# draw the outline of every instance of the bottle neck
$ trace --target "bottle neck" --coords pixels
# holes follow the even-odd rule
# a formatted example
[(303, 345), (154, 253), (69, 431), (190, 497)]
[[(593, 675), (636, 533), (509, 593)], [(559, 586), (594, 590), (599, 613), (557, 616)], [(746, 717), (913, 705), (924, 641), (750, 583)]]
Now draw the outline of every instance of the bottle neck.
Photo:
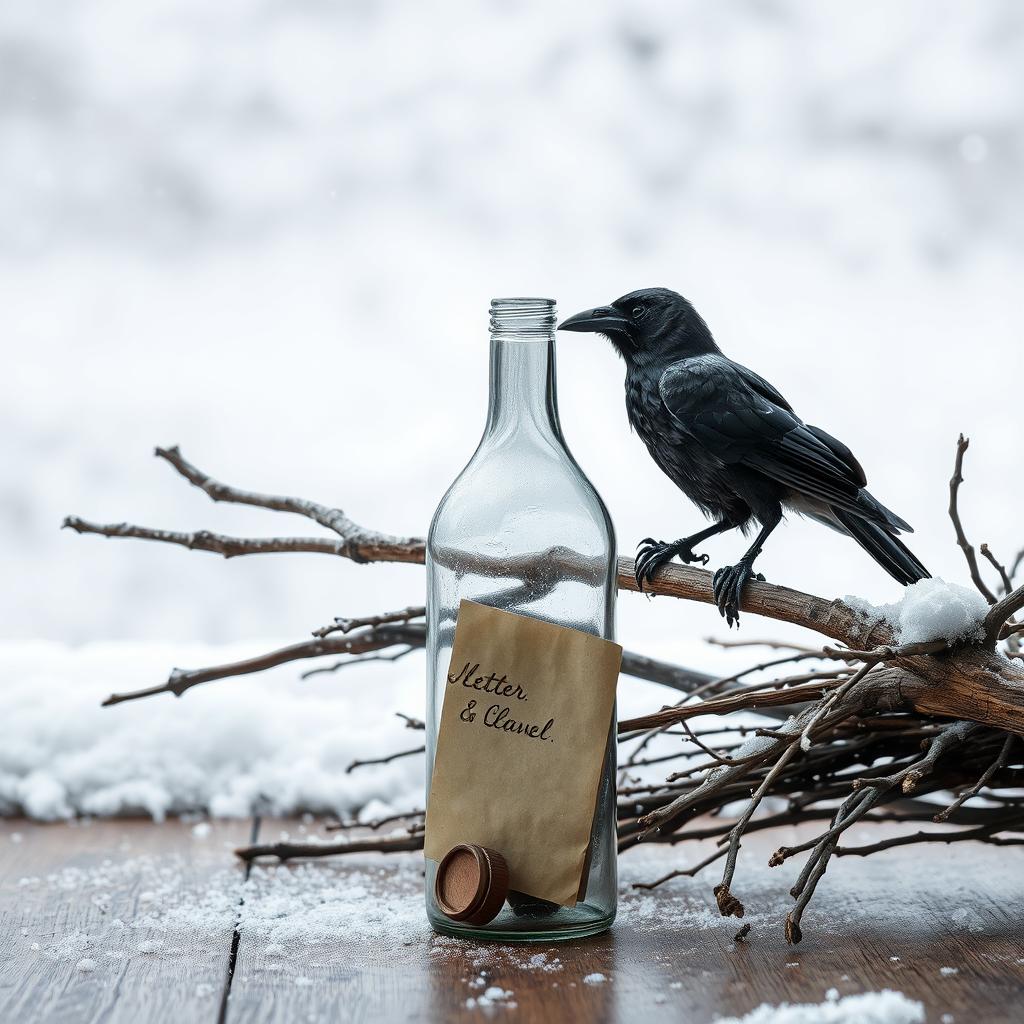
[(493, 441), (513, 436), (531, 436), (562, 443), (557, 410), (554, 338), (556, 315), (553, 299), (494, 299), (491, 304), (490, 373), (489, 405), (484, 437)]

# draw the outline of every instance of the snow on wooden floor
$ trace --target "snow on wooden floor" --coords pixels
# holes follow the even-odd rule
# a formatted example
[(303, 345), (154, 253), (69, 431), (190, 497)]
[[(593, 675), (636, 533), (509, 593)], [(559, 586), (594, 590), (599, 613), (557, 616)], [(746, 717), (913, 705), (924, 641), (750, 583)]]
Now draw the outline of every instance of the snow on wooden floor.
[[(632, 890), (631, 884), (698, 857), (697, 850), (643, 849), (623, 856), (621, 913), (611, 934), (567, 945), (503, 946), (467, 943), (431, 934), (422, 916), (419, 857), (366, 855), (285, 866), (255, 865), (249, 873), (231, 854), (235, 845), (308, 829), (299, 820), (208, 822), (113, 820), (53, 825), (9, 819), (0, 824), (0, 1021), (39, 1022), (262, 1021), (565, 1020), (710, 1022), (718, 1017), (742, 1017), (765, 1003), (828, 1004), (801, 1014), (763, 1011), (757, 1022), (866, 1019), (847, 1015), (859, 1009), (892, 1024), (926, 1017), (929, 1022), (1015, 1020), (1024, 983), (1024, 949), (1018, 911), (1024, 897), (1024, 857), (1019, 850), (959, 847), (906, 850), (833, 864), (806, 919), (806, 937), (799, 947), (786, 947), (780, 933), (791, 877), (765, 866), (770, 850), (793, 835), (754, 836), (744, 847), (737, 883), (752, 929), (744, 942), (733, 941), (740, 922), (716, 916), (708, 878), (679, 879), (650, 893)], [(849, 996), (886, 991), (903, 993), (850, 1003)]]

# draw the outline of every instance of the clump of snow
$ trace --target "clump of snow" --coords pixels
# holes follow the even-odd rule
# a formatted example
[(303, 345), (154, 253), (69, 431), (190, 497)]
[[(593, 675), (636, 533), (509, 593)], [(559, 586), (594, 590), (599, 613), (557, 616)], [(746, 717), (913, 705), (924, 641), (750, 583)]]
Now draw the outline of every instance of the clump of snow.
[(603, 973), (595, 972), (585, 976), (583, 979), (584, 984), (591, 985), (596, 985), (603, 984), (607, 979)]
[(90, 973), (96, 970), (97, 966), (96, 961), (90, 958), (83, 958), (76, 963), (76, 968), (79, 972), (86, 973)]
[(944, 966), (940, 968), (940, 974), (944, 976), (953, 976), (959, 974), (959, 968), (955, 967), (948, 966)]
[(549, 960), (549, 954), (542, 952), (533, 954), (526, 960), (518, 964), (519, 969), (526, 970), (539, 970), (545, 973), (556, 973), (563, 970), (563, 965), (559, 957), (551, 957)]
[(901, 644), (922, 643), (941, 639), (950, 644), (960, 641), (983, 638), (981, 624), (988, 609), (987, 603), (980, 593), (963, 585), (946, 582), (940, 578), (929, 578), (908, 586), (898, 602), (877, 606), (855, 596), (845, 596), (844, 602), (867, 619), (884, 619), (894, 628), (896, 641)]
[(466, 1009), (481, 1008), (486, 1009), (500, 1004), (509, 1008), (515, 1008), (517, 1004), (512, 999), (514, 993), (510, 990), (503, 989), (499, 986), (490, 986), (480, 996), (467, 998), (465, 1003)]
[(741, 1018), (716, 1018), (716, 1024), (922, 1024), (925, 1019), (924, 1007), (920, 1002), (909, 999), (901, 993), (889, 990), (846, 996), (841, 999), (829, 999), (819, 1004), (783, 1004), (776, 1006), (763, 1004)]

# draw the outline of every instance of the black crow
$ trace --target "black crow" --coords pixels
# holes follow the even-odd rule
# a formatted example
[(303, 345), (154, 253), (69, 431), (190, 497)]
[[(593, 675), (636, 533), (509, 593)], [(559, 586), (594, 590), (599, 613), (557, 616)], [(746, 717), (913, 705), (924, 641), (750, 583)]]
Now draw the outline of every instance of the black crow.
[(864, 471), (847, 446), (824, 431), (803, 422), (778, 390), (760, 376), (722, 354), (703, 319), (685, 298), (666, 288), (633, 291), (607, 306), (585, 311), (562, 322), (558, 329), (605, 334), (625, 360), (627, 416), (661, 470), (714, 522), (708, 528), (668, 544), (648, 538), (640, 543), (635, 573), (639, 588), (673, 557), (706, 565), (709, 556), (695, 553), (694, 546), (714, 535), (737, 527), (745, 534), (755, 520), (761, 527), (755, 540), (736, 565), (719, 568), (712, 579), (716, 605), (730, 626), (737, 623), (742, 588), (753, 575), (753, 563), (788, 508), (855, 539), (889, 574), (905, 586), (930, 575), (925, 567), (898, 538), (899, 531), (914, 532), (906, 522), (883, 506), (867, 491)]

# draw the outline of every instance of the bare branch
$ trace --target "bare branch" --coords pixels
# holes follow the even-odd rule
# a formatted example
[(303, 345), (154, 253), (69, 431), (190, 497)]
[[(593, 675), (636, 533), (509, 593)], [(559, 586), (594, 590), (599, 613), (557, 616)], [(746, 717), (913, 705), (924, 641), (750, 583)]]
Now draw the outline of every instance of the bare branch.
[(714, 891), (721, 915), (743, 917), (744, 913), (743, 904), (732, 894), (731, 889), (741, 838), (751, 818), (771, 785), (800, 748), (794, 736), (767, 773), (751, 797), (741, 816), (728, 834), (727, 858), (722, 880)]
[(619, 728), (621, 732), (626, 732), (658, 728), (663, 725), (672, 725), (700, 715), (715, 714), (726, 714), (736, 710), (757, 710), (762, 707), (784, 706), (820, 698), (822, 694), (828, 687), (820, 682), (790, 687), (786, 689), (753, 693), (745, 690), (737, 694), (731, 694), (694, 704), (664, 709), (655, 713), (621, 722)]
[(320, 674), (330, 674), (349, 667), (375, 661), (388, 662), (394, 662), (400, 660), (419, 648), (422, 645), (407, 645), (390, 654), (370, 654), (358, 655), (345, 660), (341, 660), (328, 665), (307, 670), (300, 674), (300, 679), (307, 679)]
[(1024, 607), (1024, 586), (1021, 586), (993, 604), (982, 625), (989, 643), (994, 643), (1001, 635), (1004, 625), (1019, 611)]
[[(214, 501), (237, 503), (301, 515), (334, 532), (341, 543), (325, 539), (296, 537), (253, 539), (227, 537), (202, 531), (195, 534), (179, 533), (128, 524), (101, 526), (68, 516), (67, 525), (77, 530), (113, 537), (134, 537), (235, 556), (276, 551), (312, 551), (332, 554), (359, 562), (385, 561), (421, 564), (425, 558), (425, 542), (419, 537), (400, 537), (368, 530), (352, 521), (341, 510), (304, 499), (248, 491), (219, 482), (188, 462), (176, 447), (155, 449), (157, 454)], [(860, 636), (865, 630), (857, 614), (838, 601), (831, 602), (782, 587), (751, 580), (745, 589), (741, 610), (799, 624), (842, 642), (886, 643), (891, 639), (888, 628), (881, 624), (872, 629), (870, 638)], [(604, 572), (599, 560), (586, 560), (568, 549), (557, 547), (516, 560), (501, 559), (494, 562), (499, 575), (518, 578), (542, 588), (548, 579), (589, 579)], [(664, 566), (645, 588), (646, 593), (713, 603), (710, 572), (691, 566)], [(619, 589), (637, 591), (632, 559), (619, 559), (618, 570)], [(487, 558), (480, 557), (481, 568), (489, 567)]]
[(1024, 560), (1024, 547), (1017, 552), (1017, 553), (1008, 571), (1008, 576), (1011, 582), (1015, 579), (1020, 568)]
[(378, 758), (363, 760), (353, 760), (345, 769), (347, 775), (358, 768), (371, 765), (378, 765), (387, 764), (395, 760), (419, 754), (425, 753), (425, 746), (418, 747), (397, 752)]
[(882, 645), (869, 650), (862, 650), (827, 646), (823, 647), (820, 656), (832, 659), (853, 660), (874, 664), (881, 662), (919, 655), (933, 654), (949, 650), (951, 646), (946, 640), (935, 640), (899, 645)]
[(980, 552), (989, 562), (1000, 576), (1004, 595), (1009, 593), (1013, 588), (1011, 578), (1005, 567), (1001, 564), (991, 551), (987, 543), (980, 544)]
[(346, 556), (346, 543), (328, 538), (303, 537), (240, 538), (203, 530), (189, 533), (137, 526), (129, 523), (97, 524), (72, 515), (63, 520), (62, 528), (70, 528), (81, 534), (93, 534), (111, 538), (134, 538), (181, 546), (190, 550), (207, 551), (230, 558), (246, 555), (277, 553), (324, 553)]
[(960, 434), (957, 445), (954, 471), (949, 484), (949, 505), (948, 512), (953, 524), (958, 544), (963, 552), (969, 568), (971, 578), (978, 590), (990, 604), (995, 604), (996, 597), (982, 579), (974, 547), (968, 540), (962, 525), (958, 507), (959, 488), (963, 481), (962, 469), (964, 455), (969, 445), (969, 439)]
[(272, 857), (282, 861), (299, 858), (317, 858), (356, 853), (373, 852), (387, 853), (419, 851), (423, 849), (423, 833), (419, 832), (413, 835), (349, 841), (341, 843), (295, 843), (284, 841), (271, 844), (259, 844), (235, 849), (235, 855), (247, 862), (266, 857)]
[(185, 459), (176, 445), (167, 449), (155, 448), (155, 455), (165, 460), (192, 484), (205, 492), (213, 501), (243, 504), (301, 515), (314, 521), (341, 537), (346, 546), (344, 556), (358, 562), (369, 562), (381, 560), (420, 563), (424, 560), (424, 542), (421, 538), (396, 536), (368, 530), (355, 523), (340, 510), (305, 499), (247, 491), (220, 482), (201, 471)]
[(888, 789), (899, 786), (904, 793), (912, 793), (921, 779), (933, 770), (938, 760), (953, 747), (965, 742), (969, 735), (980, 728), (975, 722), (960, 721), (945, 728), (929, 743), (926, 753), (921, 759), (892, 775), (872, 779), (863, 776), (853, 782), (854, 790), (862, 788)]
[(357, 618), (336, 617), (333, 624), (321, 627), (313, 631), (312, 635), (316, 637), (324, 637), (336, 632), (346, 634), (357, 628), (370, 626), (371, 627), (394, 623), (402, 623), (425, 617), (426, 611), (425, 606), (410, 606), (398, 611)]
[(425, 815), (424, 809), (415, 809), (410, 811), (400, 812), (367, 822), (353, 821), (343, 821), (327, 823), (323, 826), (326, 831), (345, 831), (357, 829), (368, 829), (374, 831), (379, 830), (383, 825), (410, 819), (423, 819)]
[(933, 820), (937, 823), (944, 822), (968, 800), (977, 795), (1006, 762), (1011, 748), (1016, 738), (1013, 734), (1008, 734), (997, 757), (982, 774), (974, 785), (960, 793), (950, 805), (935, 815)]
[(195, 670), (174, 669), (166, 682), (158, 686), (120, 694), (113, 694), (102, 703), (104, 707), (163, 693), (170, 693), (179, 697), (194, 686), (217, 679), (260, 672), (291, 661), (333, 654), (357, 654), (417, 641), (409, 635), (418, 627), (398, 625), (386, 627), (347, 637), (316, 639), (299, 643), (248, 659), (213, 667)]
[(740, 640), (720, 639), (709, 636), (704, 638), (707, 644), (724, 649), (732, 649), (752, 647), (763, 647), (774, 650), (784, 650), (811, 655), (820, 653), (819, 648), (793, 643), (767, 639)]
[[(371, 616), (363, 620), (367, 625), (352, 626), (353, 632), (338, 637), (330, 636), (302, 642), (243, 661), (194, 670), (174, 669), (165, 684), (111, 696), (102, 705), (107, 706), (168, 692), (180, 696), (193, 686), (218, 679), (259, 672), (288, 662), (336, 654), (349, 656), (344, 660), (302, 673), (301, 679), (369, 661), (395, 661), (424, 646), (426, 637), (425, 625), (387, 616)], [(710, 675), (627, 651), (622, 654), (622, 673), (688, 692), (714, 678)], [(399, 649), (389, 654), (374, 653), (393, 648)], [(383, 625), (372, 624), (379, 617)]]
[(1024, 838), (999, 837), (996, 833), (1007, 831), (1021, 831), (1024, 827), (1024, 816), (1019, 816), (1013, 819), (971, 829), (943, 832), (931, 832), (921, 831), (913, 834), (891, 837), (872, 844), (850, 847), (838, 847), (835, 851), (835, 856), (865, 856), (888, 849), (921, 843), (941, 843), (945, 844), (964, 841), (981, 841), (1001, 846), (1024, 845)]
[(723, 847), (715, 851), (707, 857), (689, 869), (676, 869), (649, 883), (638, 882), (633, 884), (633, 889), (646, 890), (653, 890), (668, 881), (678, 877), (693, 877), (703, 869), (726, 854), (726, 848)]

